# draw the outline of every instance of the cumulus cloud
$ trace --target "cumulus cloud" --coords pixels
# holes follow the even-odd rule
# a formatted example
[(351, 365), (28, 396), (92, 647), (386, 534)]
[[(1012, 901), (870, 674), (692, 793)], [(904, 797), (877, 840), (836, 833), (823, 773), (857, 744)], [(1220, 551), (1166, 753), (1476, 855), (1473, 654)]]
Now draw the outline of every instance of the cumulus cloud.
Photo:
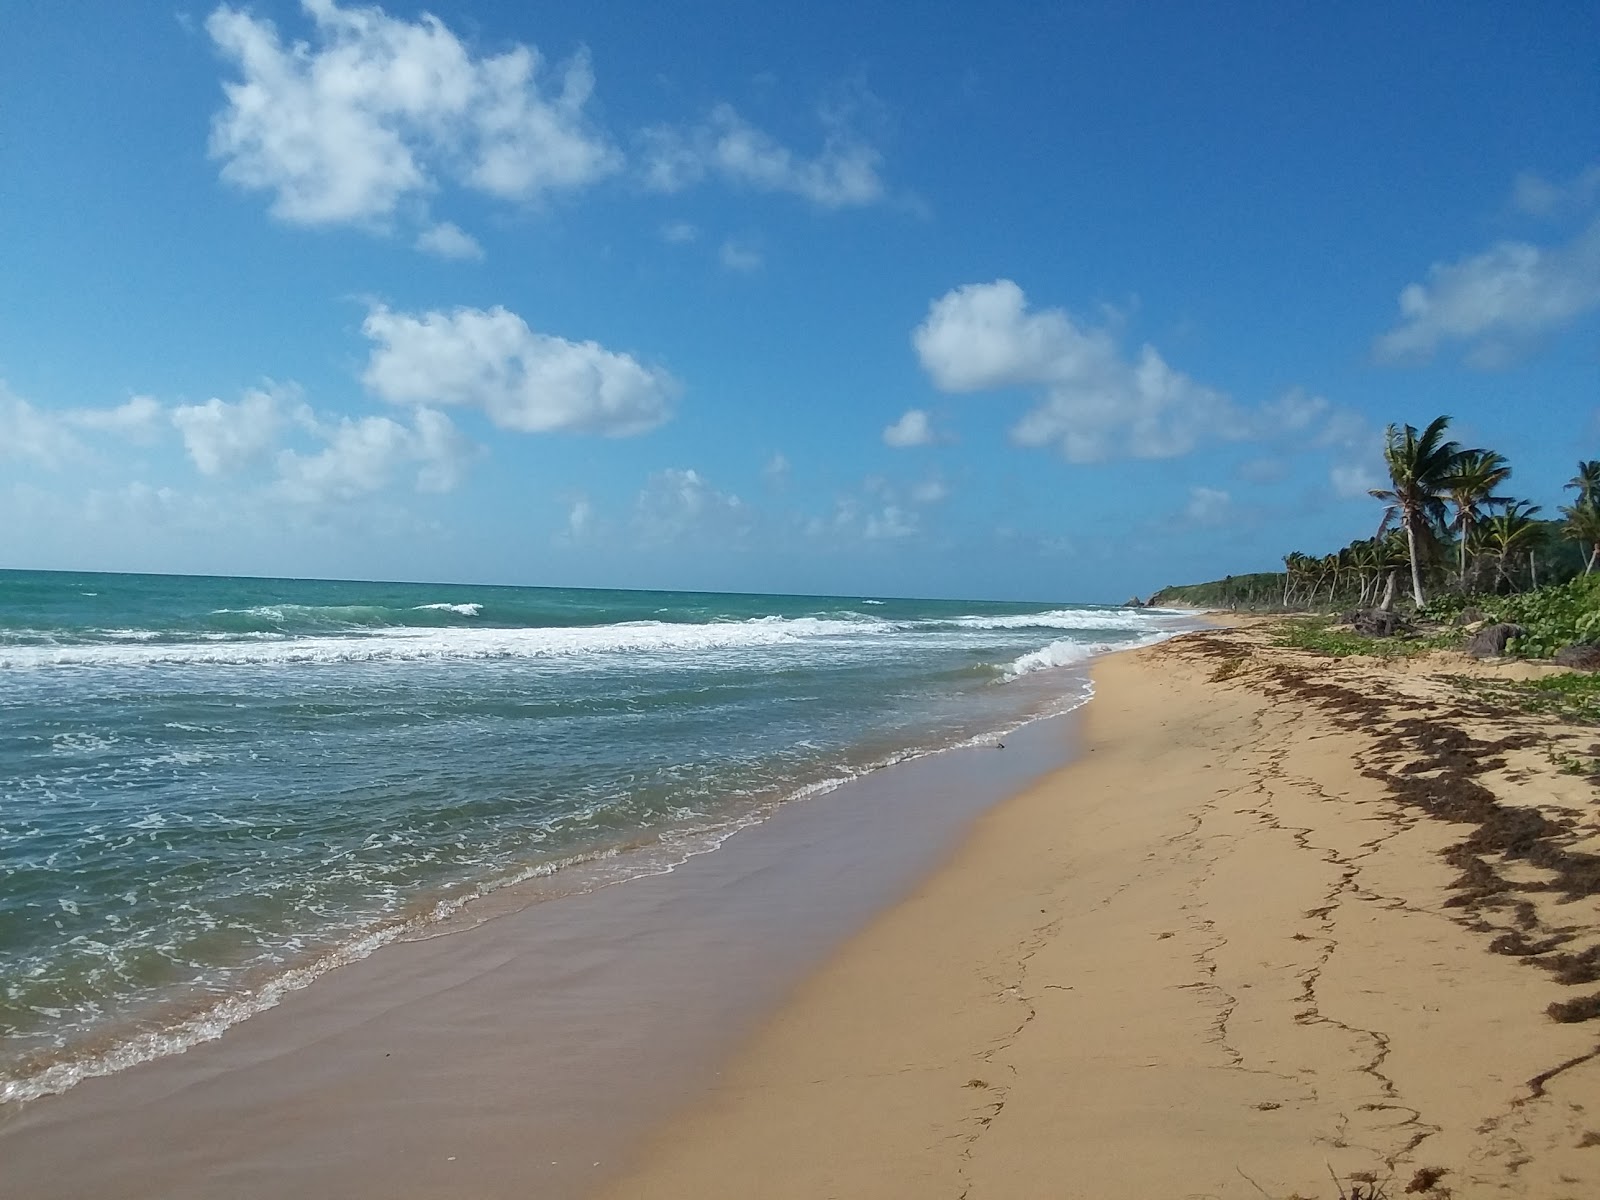
[(123, 437), (139, 443), (151, 443), (158, 435), (164, 414), (163, 406), (151, 396), (134, 396), (121, 405), (109, 408), (68, 410), (62, 417), (66, 422), (80, 429)]
[(81, 433), (141, 444), (153, 442), (160, 432), (164, 410), (157, 400), (147, 396), (135, 396), (119, 406), (85, 407), (60, 410), (42, 409), (15, 394), (0, 380), (0, 458), (29, 461), (51, 468), (91, 455), (90, 449), (77, 434)]
[(1372, 465), (1363, 463), (1342, 463), (1330, 468), (1329, 481), (1336, 495), (1342, 499), (1357, 498), (1366, 498), (1371, 490), (1388, 484), (1388, 480)]
[(915, 507), (936, 504), (948, 496), (948, 488), (940, 479), (932, 477), (903, 490), (882, 476), (872, 475), (864, 478), (857, 491), (837, 496), (831, 515), (810, 517), (803, 527), (808, 536), (843, 542), (866, 541), (895, 541), (913, 538), (921, 532), (921, 516)]
[(763, 191), (795, 195), (823, 209), (869, 206), (883, 200), (886, 193), (880, 173), (882, 156), (874, 147), (850, 130), (841, 113), (823, 113), (827, 130), (821, 150), (811, 158), (797, 153), (746, 120), (730, 105), (720, 104), (702, 124), (686, 129), (662, 125), (646, 130), (642, 137), (645, 185), (656, 191), (675, 193), (713, 176), (732, 184)]
[(519, 44), (496, 56), (476, 56), (438, 19), (425, 13), (414, 22), (391, 17), (377, 6), (341, 7), (333, 0), (301, 0), (312, 27), (309, 39), (286, 44), (271, 21), (223, 4), (210, 15), (205, 26), (218, 52), (238, 73), (223, 85), (226, 103), (213, 119), (209, 146), (225, 180), (243, 189), (270, 193), (275, 217), (308, 227), (346, 223), (379, 226), (394, 217), (408, 199), (417, 204), (445, 180), (500, 198), (523, 201), (589, 185), (619, 167), (619, 156), (586, 115), (594, 83), (588, 56), (581, 52), (562, 64), (550, 67), (535, 47)]
[(410, 427), (387, 417), (342, 418), (332, 425), (317, 424), (316, 431), (326, 443), (319, 452), (305, 454), (288, 448), (278, 453), (275, 493), (293, 502), (312, 505), (351, 500), (386, 489), (401, 471), (411, 471), (414, 488), (420, 492), (446, 492), (457, 486), (474, 451), (446, 415), (430, 409), (418, 409)]
[(417, 249), (441, 258), (452, 260), (480, 260), (485, 256), (481, 245), (470, 235), (451, 222), (442, 222), (431, 226), (419, 234), (414, 244)]
[(929, 415), (925, 410), (914, 408), (908, 410), (898, 419), (882, 431), (882, 439), (886, 445), (896, 448), (907, 448), (931, 444), (935, 439)]
[(82, 454), (82, 446), (56, 414), (35, 407), (0, 383), (0, 459), (31, 461), (47, 467), (55, 467)]
[(892, 540), (913, 536), (918, 530), (918, 516), (896, 504), (887, 504), (876, 512), (867, 515), (862, 527), (862, 536), (868, 540)]
[(665, 224), (661, 229), (661, 238), (669, 244), (687, 244), (696, 241), (699, 236), (699, 229), (691, 223), (686, 221), (676, 221)]
[(1594, 220), (1571, 242), (1551, 247), (1510, 240), (1451, 263), (1436, 263), (1429, 268), (1425, 282), (1408, 284), (1399, 295), (1400, 322), (1375, 342), (1374, 352), (1379, 361), (1392, 364), (1426, 363), (1446, 344), (1461, 344), (1467, 364), (1484, 370), (1507, 365), (1543, 337), (1562, 328), (1583, 313), (1600, 306), (1600, 220)]
[(703, 476), (693, 469), (670, 468), (652, 474), (638, 495), (635, 506), (635, 528), (645, 541), (658, 543), (680, 540), (692, 534), (712, 535), (727, 538), (738, 538), (747, 530), (749, 517), (748, 508), (738, 495), (719, 491)]
[(202, 404), (175, 406), (171, 412), (171, 420), (181, 436), (185, 449), (195, 466), (202, 474), (214, 477), (237, 471), (263, 458), (276, 442), (288, 416), (278, 394), (272, 391), (250, 390), (238, 402), (230, 403), (214, 397)]
[(1134, 358), (1125, 358), (1111, 328), (1083, 328), (1061, 309), (1030, 311), (1021, 287), (1003, 278), (993, 283), (960, 286), (933, 302), (926, 319), (913, 333), (913, 343), (923, 367), (937, 388), (951, 393), (1026, 388), (1038, 394), (1038, 402), (1011, 431), (1014, 441), (1027, 446), (1056, 445), (1070, 462), (1093, 462), (1121, 456), (1164, 458), (1186, 454), (1205, 437), (1240, 438), (1252, 435), (1251, 419), (1222, 394), (1171, 368), (1154, 348), (1146, 344)]
[(786, 486), (790, 478), (792, 470), (792, 465), (786, 456), (780, 452), (774, 454), (763, 467), (762, 472), (763, 476), (771, 486), (780, 488)]
[(375, 395), (394, 403), (480, 407), (499, 427), (528, 433), (567, 432), (625, 436), (646, 432), (666, 421), (680, 385), (666, 372), (591, 341), (577, 342), (531, 330), (519, 316), (502, 307), (404, 314), (379, 306), (369, 312), (362, 329), (375, 345), (362, 380)]

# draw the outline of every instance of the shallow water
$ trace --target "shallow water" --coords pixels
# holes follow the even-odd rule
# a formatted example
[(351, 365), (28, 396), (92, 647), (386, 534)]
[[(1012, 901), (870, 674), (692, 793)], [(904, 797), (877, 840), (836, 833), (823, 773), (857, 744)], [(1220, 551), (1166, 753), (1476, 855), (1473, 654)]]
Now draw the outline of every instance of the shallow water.
[(211, 1034), (333, 966), (447, 918), (467, 901), (531, 876), (568, 874), (584, 886), (669, 868), (786, 801), (898, 760), (990, 735), (1082, 699), (1082, 680), (1040, 688), (1040, 673), (1164, 634), (1173, 615), (1085, 606), (470, 587), (466, 586), (0, 572), (0, 1099), (24, 1099)]

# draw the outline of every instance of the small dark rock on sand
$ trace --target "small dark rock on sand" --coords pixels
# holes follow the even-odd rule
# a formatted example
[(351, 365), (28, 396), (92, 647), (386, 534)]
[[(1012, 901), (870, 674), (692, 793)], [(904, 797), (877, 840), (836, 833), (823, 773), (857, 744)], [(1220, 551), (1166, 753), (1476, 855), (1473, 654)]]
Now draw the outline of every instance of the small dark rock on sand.
[(1512, 638), (1524, 636), (1525, 631), (1522, 627), (1508, 623), (1497, 623), (1478, 630), (1468, 641), (1465, 648), (1465, 653), (1472, 658), (1479, 659), (1504, 656), (1508, 641)]
[(1600, 643), (1576, 643), (1560, 649), (1553, 658), (1555, 665), (1581, 670), (1600, 670)]

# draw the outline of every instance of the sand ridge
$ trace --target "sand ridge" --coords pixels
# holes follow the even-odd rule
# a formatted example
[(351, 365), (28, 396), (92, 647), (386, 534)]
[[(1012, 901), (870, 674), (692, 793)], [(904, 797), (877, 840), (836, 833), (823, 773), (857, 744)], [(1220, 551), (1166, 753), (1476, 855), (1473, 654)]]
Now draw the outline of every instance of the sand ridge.
[(1082, 759), (988, 815), (951, 863), (846, 946), (734, 1059), (705, 1103), (662, 1128), (634, 1170), (603, 1193), (610, 1200), (683, 1197), (1329, 1197), (1355, 1193), (1572, 1198), (1600, 1195), (1600, 1026), (1577, 1018), (1600, 975), (1596, 788), (1556, 764), (1593, 734), (1472, 697), (1443, 678), (1460, 665), (1316, 659), (1277, 647), (1260, 628), (1206, 632), (1100, 663)]

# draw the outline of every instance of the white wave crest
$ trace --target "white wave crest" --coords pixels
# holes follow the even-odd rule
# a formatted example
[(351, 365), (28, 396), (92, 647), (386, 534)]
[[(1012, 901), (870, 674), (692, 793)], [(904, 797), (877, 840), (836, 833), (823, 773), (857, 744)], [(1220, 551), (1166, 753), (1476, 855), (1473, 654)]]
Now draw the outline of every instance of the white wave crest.
[(1069, 639), (1056, 640), (1039, 649), (1019, 656), (1006, 667), (1002, 675), (1002, 681), (1007, 682), (1038, 671), (1079, 665), (1100, 654), (1150, 645), (1166, 640), (1175, 634), (1166, 632), (1155, 632), (1137, 640), (1112, 642), (1086, 642)]
[(436, 629), (404, 626), (367, 634), (243, 641), (67, 646), (0, 646), (0, 669), (35, 669), (62, 666), (101, 667), (113, 666), (266, 665), (504, 659), (552, 659), (609, 654), (623, 656), (647, 665), (664, 659), (681, 661), (684, 655), (724, 650), (754, 649), (847, 638), (860, 643), (866, 630), (861, 622), (807, 618), (784, 620), (766, 618), (743, 622), (695, 624), (648, 621), (588, 627), (502, 629)]
[(944, 625), (967, 629), (990, 630), (1021, 630), (1035, 628), (1071, 630), (1107, 630), (1130, 631), (1148, 630), (1161, 625), (1160, 615), (1153, 616), (1142, 610), (1120, 609), (1057, 609), (1038, 613), (965, 616), (914, 622), (913, 624), (928, 627)]
[(475, 617), (481, 613), (483, 607), (481, 603), (472, 602), (456, 604), (441, 602), (418, 605), (413, 607), (413, 611), (449, 611), (462, 616)]

